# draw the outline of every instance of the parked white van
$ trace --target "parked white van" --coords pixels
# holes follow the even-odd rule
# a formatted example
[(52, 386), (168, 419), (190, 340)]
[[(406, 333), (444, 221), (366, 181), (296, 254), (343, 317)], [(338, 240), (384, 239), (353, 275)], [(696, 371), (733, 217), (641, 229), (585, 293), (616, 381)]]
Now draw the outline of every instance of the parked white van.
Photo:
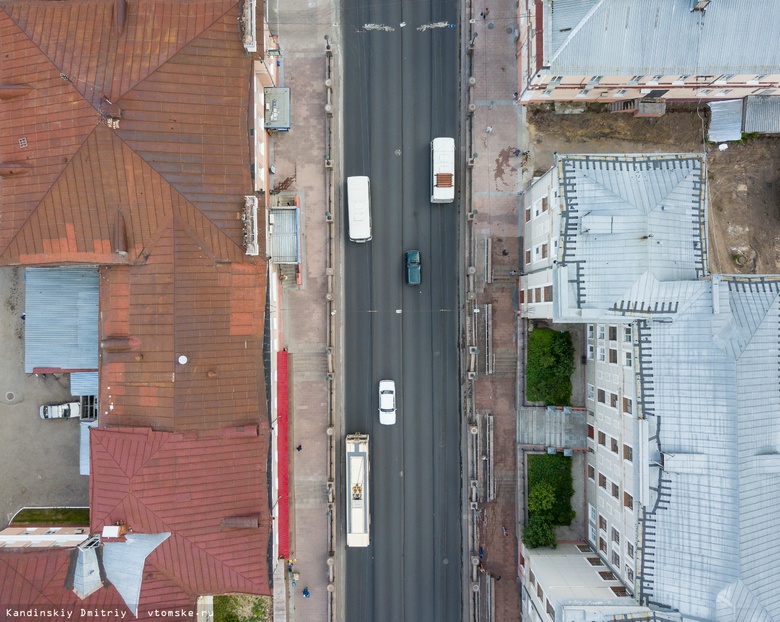
[(372, 240), (371, 225), (370, 186), (370, 179), (366, 176), (353, 176), (347, 178), (348, 221), (349, 239), (354, 242), (364, 243)]

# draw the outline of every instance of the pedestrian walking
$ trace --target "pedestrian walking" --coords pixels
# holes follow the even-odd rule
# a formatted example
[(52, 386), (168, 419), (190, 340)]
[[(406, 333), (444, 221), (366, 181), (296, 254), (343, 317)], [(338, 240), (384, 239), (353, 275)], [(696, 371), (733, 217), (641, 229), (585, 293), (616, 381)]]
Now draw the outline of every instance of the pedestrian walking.
[(480, 546), (479, 549), (479, 557), (480, 559), (484, 558), (484, 551), (482, 546)]
[(521, 152), (520, 148), (515, 148), (513, 151), (513, 156), (516, 157), (520, 155), (521, 153)]
[(508, 536), (508, 532), (505, 527), (502, 526), (502, 530), (503, 534), (505, 537)]
[(486, 133), (492, 133), (493, 129), (492, 126), (487, 126), (486, 129)]
[(483, 19), (487, 19), (488, 16), (490, 11), (489, 7), (486, 7), (483, 13)]
[(303, 592), (302, 591), (304, 598), (310, 598), (311, 595), (308, 587), (304, 587)]
[(302, 450), (302, 445), (300, 444), (296, 447), (296, 451), (301, 452)]

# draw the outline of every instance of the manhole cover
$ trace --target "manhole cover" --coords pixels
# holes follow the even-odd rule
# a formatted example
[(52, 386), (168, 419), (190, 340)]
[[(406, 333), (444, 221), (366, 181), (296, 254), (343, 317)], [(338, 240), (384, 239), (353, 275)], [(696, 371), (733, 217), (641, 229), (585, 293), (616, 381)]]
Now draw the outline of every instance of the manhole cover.
[(9, 401), (13, 401), (15, 398), (16, 397), (14, 393), (12, 392), (7, 392), (5, 395), (6, 400)]

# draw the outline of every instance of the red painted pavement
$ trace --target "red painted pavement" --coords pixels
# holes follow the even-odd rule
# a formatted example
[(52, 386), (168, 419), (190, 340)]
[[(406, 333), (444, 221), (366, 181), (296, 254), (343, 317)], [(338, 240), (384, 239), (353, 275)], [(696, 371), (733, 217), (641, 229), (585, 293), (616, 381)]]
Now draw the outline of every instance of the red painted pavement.
[(288, 353), (280, 350), (277, 354), (277, 422), (276, 427), (278, 434), (277, 441), (278, 463), (278, 487), (279, 553), (281, 558), (289, 558), (290, 554), (289, 503), (289, 485), (288, 406)]

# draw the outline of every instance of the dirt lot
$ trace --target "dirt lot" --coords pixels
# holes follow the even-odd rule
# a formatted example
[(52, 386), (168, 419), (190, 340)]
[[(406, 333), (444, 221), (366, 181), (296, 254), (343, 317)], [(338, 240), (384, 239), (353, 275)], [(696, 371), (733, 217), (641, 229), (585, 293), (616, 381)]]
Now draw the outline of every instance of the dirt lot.
[(667, 114), (658, 118), (637, 118), (630, 115), (608, 113), (596, 105), (579, 114), (556, 114), (550, 106), (530, 106), (528, 111), (531, 157), (535, 174), (540, 174), (553, 165), (553, 153), (604, 153), (701, 152), (704, 147), (707, 153), (710, 206), (709, 219), (711, 272), (728, 274), (739, 273), (780, 274), (780, 137), (766, 136), (747, 138), (741, 143), (729, 143), (729, 148), (721, 152), (716, 144), (709, 143), (702, 147), (709, 121), (709, 108), (704, 104), (697, 111), (695, 103), (668, 107)]

